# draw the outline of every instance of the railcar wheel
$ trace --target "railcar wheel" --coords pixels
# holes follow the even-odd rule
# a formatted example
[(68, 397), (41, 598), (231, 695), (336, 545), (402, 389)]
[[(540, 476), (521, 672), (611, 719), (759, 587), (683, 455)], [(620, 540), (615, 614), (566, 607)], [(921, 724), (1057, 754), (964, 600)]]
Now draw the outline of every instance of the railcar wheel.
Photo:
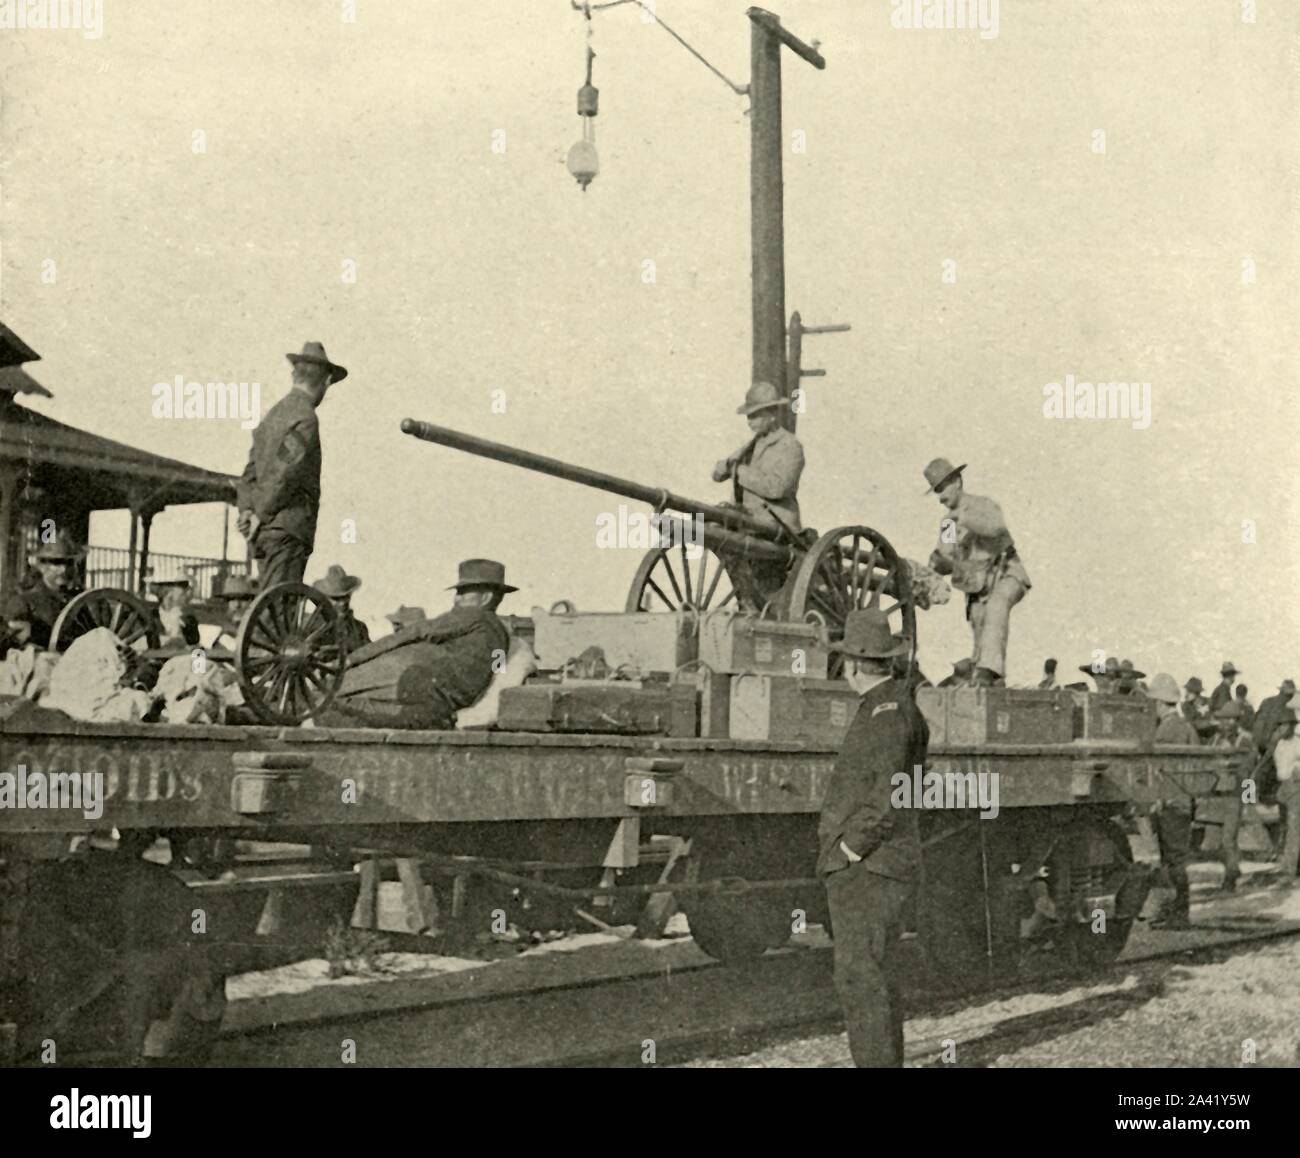
[(791, 935), (791, 906), (778, 896), (768, 892), (751, 892), (740, 895), (708, 894), (687, 895), (681, 898), (680, 906), (685, 914), (694, 940), (703, 952), (721, 962), (731, 964), (755, 959), (768, 949), (781, 948)]
[[(1122, 952), (1146, 894), (1145, 882), (1135, 875), (1131, 849), (1124, 833), (1113, 822), (1088, 820), (1075, 823), (1059, 839), (1048, 862), (1050, 896), (1062, 921), (1060, 934), (1065, 961), (1076, 968), (1091, 969), (1111, 964)], [(1093, 932), (1094, 914), (1099, 909), (1105, 913), (1104, 931)]]
[(121, 852), (92, 852), (88, 858), (31, 866), (18, 936), (20, 951), (14, 1006), (19, 1026), (17, 1049), (19, 1060), (39, 1057), (59, 1064), (76, 1061), (132, 1065), (144, 1060), (195, 1064), (203, 1061), (215, 1042), (226, 1003), (219, 949), (192, 929), (195, 898), (188, 887), (164, 869)]
[(625, 612), (670, 611), (686, 608), (702, 611), (736, 604), (736, 593), (724, 563), (708, 546), (700, 545), (698, 558), (690, 559), (686, 545), (683, 541), (676, 546), (651, 549), (642, 559), (633, 578), (625, 604)]
[(346, 654), (343, 620), (327, 597), (308, 585), (283, 582), (261, 593), (252, 603), (241, 622), (235, 643), (235, 665), (246, 701), (258, 718), (269, 724), (296, 725), (328, 708), (343, 679)]
[[(787, 618), (795, 622), (815, 617), (824, 623), (831, 642), (841, 639), (848, 612), (865, 608), (881, 609), (889, 619), (893, 631), (916, 644), (915, 611), (909, 569), (884, 537), (867, 526), (852, 525), (835, 528), (820, 537), (799, 562), (790, 594)], [(833, 653), (828, 674), (831, 679), (841, 678), (843, 658)]]
[(138, 651), (159, 647), (160, 636), (153, 611), (142, 599), (123, 589), (102, 588), (82, 592), (69, 601), (57, 618), (51, 632), (50, 651), (61, 654), (77, 638), (96, 628), (106, 627), (115, 634), (125, 647)]

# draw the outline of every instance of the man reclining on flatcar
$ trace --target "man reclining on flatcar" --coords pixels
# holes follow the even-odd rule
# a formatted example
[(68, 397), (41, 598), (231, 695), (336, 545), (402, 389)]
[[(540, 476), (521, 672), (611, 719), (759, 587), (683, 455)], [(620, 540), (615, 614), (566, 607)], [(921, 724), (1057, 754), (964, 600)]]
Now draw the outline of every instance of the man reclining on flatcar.
[(454, 728), (457, 712), (475, 703), (486, 692), (495, 674), (504, 669), (509, 649), (509, 633), (496, 612), (505, 595), (518, 589), (504, 582), (504, 565), (491, 560), (475, 559), (460, 563), (453, 608), (442, 615), (408, 624), (396, 633), (363, 646), (350, 655), (343, 683), (332, 707), (316, 721), (321, 725), (443, 730)]

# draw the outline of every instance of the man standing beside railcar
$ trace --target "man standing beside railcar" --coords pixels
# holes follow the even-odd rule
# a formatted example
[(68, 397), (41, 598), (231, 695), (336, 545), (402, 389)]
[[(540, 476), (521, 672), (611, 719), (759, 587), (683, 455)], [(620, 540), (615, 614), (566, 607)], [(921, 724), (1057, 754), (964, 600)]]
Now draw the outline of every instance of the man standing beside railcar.
[(941, 522), (939, 541), (929, 560), (931, 568), (940, 574), (951, 574), (953, 587), (966, 593), (967, 617), (973, 633), (975, 673), (973, 683), (977, 686), (992, 686), (1005, 676), (1010, 611), (1032, 586), (998, 504), (990, 498), (965, 493), (962, 475), (966, 464), (955, 467), (945, 458), (935, 458), (924, 468), (924, 476), (948, 513)]
[(262, 590), (283, 582), (301, 583), (313, 547), (320, 496), (321, 450), (318, 419), (315, 412), (330, 386), (346, 378), (348, 370), (329, 361), (321, 342), (306, 342), (300, 354), (286, 354), (292, 366), (292, 390), (275, 404), (255, 429), (249, 459), (238, 486), (239, 529), (248, 541), (250, 554), (258, 560), (258, 579)]
[[(1164, 788), (1171, 797), (1156, 806), (1154, 820), (1160, 856), (1176, 895), (1161, 909), (1152, 925), (1171, 929), (1186, 928), (1190, 921), (1190, 886), (1187, 868), (1191, 847), (1193, 799), (1185, 786), (1171, 775), (1165, 775)], [(1158, 722), (1154, 738), (1154, 744), (1198, 745), (1200, 741), (1194, 728), (1180, 710), (1181, 695), (1173, 675), (1159, 672), (1152, 680), (1148, 696), (1157, 702)]]
[(905, 683), (891, 677), (891, 659), (906, 652), (906, 642), (891, 635), (887, 618), (876, 609), (864, 609), (848, 614), (843, 640), (832, 648), (846, 657), (844, 677), (862, 698), (837, 759), (820, 815), (818, 872), (824, 879), (834, 931), (834, 979), (846, 1020), (852, 1058), (858, 1067), (899, 1068), (903, 1060), (903, 1011), (898, 955), (904, 915), (921, 862), (916, 820), (909, 809), (893, 808), (894, 777), (919, 775), (926, 757), (930, 732)]

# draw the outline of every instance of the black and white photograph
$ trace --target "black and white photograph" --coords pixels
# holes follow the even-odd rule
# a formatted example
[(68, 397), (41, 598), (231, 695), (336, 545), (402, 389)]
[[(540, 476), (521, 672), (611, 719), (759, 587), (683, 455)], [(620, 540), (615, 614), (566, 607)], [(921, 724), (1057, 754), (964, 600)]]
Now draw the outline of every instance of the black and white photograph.
[[(248, 1099), (285, 1071), (338, 1071), (307, 1118), (326, 1131), (331, 1100), (382, 1097), (379, 1071), (833, 1069), (1034, 1071), (979, 1079), (985, 1095), (1063, 1101), (1073, 1080), (1094, 1133), (1249, 1134), (1286, 1109), (1267, 1072), (1300, 1069), (1299, 499), (1288, 475), (1300, 429), (1300, 3), (1290, 0), (657, 0), (0, 0), (0, 1065), (30, 1086), (37, 1125), (166, 1140), (167, 1069)], [(875, 1074), (873, 1096), (926, 1099), (934, 1075)]]

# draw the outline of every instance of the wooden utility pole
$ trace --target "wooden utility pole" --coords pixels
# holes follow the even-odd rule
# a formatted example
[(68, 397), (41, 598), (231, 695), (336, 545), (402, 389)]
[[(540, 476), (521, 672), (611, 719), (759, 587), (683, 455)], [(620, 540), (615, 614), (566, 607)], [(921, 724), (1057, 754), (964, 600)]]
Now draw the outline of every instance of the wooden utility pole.
[[(783, 206), (783, 162), (781, 48), (787, 47), (820, 70), (827, 64), (821, 54), (783, 29), (777, 15), (756, 7), (746, 11), (751, 23), (751, 76), (750, 80), (751, 160), (752, 333), (753, 381), (768, 381), (788, 396), (791, 390), (787, 375), (786, 344)], [(793, 415), (786, 410), (786, 424), (793, 426)]]

